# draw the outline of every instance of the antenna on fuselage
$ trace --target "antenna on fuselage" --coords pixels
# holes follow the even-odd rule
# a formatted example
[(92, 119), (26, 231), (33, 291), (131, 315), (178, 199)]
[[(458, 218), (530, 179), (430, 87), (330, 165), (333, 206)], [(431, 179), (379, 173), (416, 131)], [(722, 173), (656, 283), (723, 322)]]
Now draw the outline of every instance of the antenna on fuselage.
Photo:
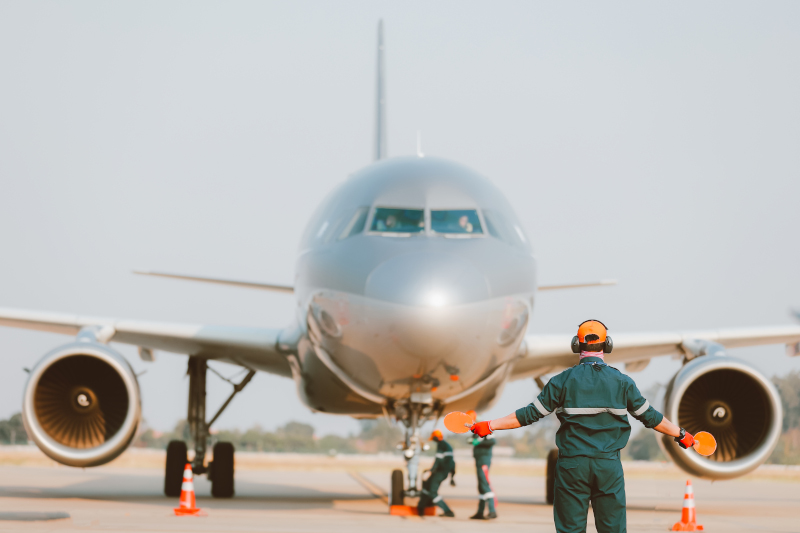
[(422, 145), (421, 132), (419, 129), (417, 132), (417, 155), (419, 158), (423, 158), (424, 154), (422, 150)]
[(378, 25), (377, 62), (375, 124), (374, 147), (374, 160), (379, 160), (385, 158), (387, 150), (386, 135), (385, 96), (384, 71), (384, 52), (383, 29), (383, 22), (381, 18)]

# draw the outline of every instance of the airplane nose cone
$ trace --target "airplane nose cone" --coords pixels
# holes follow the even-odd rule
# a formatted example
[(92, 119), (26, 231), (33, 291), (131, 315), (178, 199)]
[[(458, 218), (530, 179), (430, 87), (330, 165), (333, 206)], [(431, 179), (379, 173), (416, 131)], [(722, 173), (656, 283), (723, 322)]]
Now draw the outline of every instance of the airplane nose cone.
[(487, 299), (490, 295), (489, 284), (483, 273), (471, 261), (450, 254), (421, 252), (415, 252), (394, 257), (377, 266), (367, 278), (365, 293), (367, 297), (388, 302), (413, 306), (438, 307), (463, 304)]

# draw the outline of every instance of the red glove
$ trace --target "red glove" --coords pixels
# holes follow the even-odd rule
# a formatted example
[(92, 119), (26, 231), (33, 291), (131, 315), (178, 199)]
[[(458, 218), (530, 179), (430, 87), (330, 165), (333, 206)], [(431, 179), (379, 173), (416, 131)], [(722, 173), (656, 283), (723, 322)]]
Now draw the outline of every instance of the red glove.
[(695, 441), (693, 435), (685, 431), (682, 427), (680, 430), (680, 436), (675, 438), (676, 442), (678, 443), (681, 448), (686, 449), (692, 447)]
[(470, 427), (470, 431), (479, 437), (484, 437), (488, 435), (493, 433), (489, 421), (485, 421), (481, 422), (477, 422)]

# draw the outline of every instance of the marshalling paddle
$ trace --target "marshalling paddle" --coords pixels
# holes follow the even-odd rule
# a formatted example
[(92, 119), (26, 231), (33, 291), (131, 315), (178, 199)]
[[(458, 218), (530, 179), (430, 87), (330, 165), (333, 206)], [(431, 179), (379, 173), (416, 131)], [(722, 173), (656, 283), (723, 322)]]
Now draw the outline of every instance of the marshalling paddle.
[(474, 424), (473, 418), (469, 415), (463, 412), (454, 411), (445, 416), (444, 421), (445, 428), (454, 433), (464, 433), (468, 432), (470, 427)]
[(694, 450), (699, 454), (703, 456), (711, 456), (715, 451), (717, 446), (715, 438), (709, 433), (704, 431), (701, 431), (694, 435), (695, 442), (693, 445)]
[[(444, 421), (444, 425), (450, 432), (462, 434), (468, 432), (474, 423), (473, 417), (463, 412), (454, 411), (445, 416)], [(694, 435), (695, 442), (692, 447), (699, 454), (703, 456), (710, 456), (716, 451), (716, 439), (708, 432), (702, 431)]]

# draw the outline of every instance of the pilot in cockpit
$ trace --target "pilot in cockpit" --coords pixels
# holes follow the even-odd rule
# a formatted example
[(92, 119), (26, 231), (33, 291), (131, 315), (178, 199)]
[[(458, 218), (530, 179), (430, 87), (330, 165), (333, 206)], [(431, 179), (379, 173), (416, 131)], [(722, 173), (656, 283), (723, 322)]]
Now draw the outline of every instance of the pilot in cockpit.
[(473, 231), (473, 226), (469, 221), (469, 219), (467, 215), (462, 215), (459, 219), (459, 226), (463, 229), (465, 233), (472, 233)]
[(377, 219), (378, 231), (391, 231), (397, 224), (397, 218), (393, 215), (389, 215), (383, 220)]

